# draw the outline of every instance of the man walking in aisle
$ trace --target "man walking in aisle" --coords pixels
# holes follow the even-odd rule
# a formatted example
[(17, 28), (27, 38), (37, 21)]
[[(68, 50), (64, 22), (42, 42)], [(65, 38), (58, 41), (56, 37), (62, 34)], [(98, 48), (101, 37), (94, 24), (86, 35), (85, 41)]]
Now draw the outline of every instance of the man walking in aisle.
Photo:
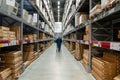
[(62, 39), (59, 37), (58, 37), (55, 42), (56, 42), (57, 46), (57, 49), (59, 53), (61, 50)]

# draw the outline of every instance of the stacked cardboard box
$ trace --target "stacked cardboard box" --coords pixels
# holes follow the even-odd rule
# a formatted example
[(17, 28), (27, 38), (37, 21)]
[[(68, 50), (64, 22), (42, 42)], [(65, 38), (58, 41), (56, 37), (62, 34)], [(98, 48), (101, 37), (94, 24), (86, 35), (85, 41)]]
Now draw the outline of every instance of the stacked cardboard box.
[(114, 78), (113, 80), (120, 80), (120, 74), (115, 77)]
[(9, 40), (16, 40), (15, 32), (11, 31), (9, 33)]
[(7, 67), (11, 68), (12, 72), (12, 76), (14, 80), (16, 77), (17, 79), (18, 75), (19, 77), (22, 72), (22, 60), (21, 51), (15, 51), (11, 52), (7, 52), (3, 54), (0, 54), (0, 56), (2, 60), (1, 64), (3, 65), (0, 67)]
[(85, 68), (87, 68), (89, 61), (89, 50), (88, 49), (84, 49), (83, 55), (83, 59), (82, 62)]
[(115, 78), (116, 72), (116, 63), (113, 62), (106, 59), (107, 60), (100, 58), (93, 58), (92, 61), (92, 73), (97, 80), (113, 80), (114, 76)]
[(83, 23), (88, 20), (89, 17), (87, 13), (82, 12), (78, 12), (75, 17), (75, 26), (77, 26)]
[(26, 68), (30, 65), (31, 61), (26, 61), (23, 63), (25, 67)]
[(37, 39), (37, 34), (27, 34), (29, 35), (24, 35), (23, 38), (25, 40), (31, 40), (36, 41)]
[(88, 41), (89, 41), (90, 37), (89, 33), (90, 35), (90, 25), (87, 25), (85, 30), (85, 34), (84, 35), (83, 40)]
[(9, 68), (0, 68), (0, 80), (13, 80), (12, 77), (11, 73), (12, 73), (11, 69)]
[(76, 43), (76, 47), (75, 58), (78, 60), (82, 60), (83, 58), (84, 48), (85, 50), (86, 46), (78, 43)]
[(27, 23), (28, 18), (28, 14), (29, 14), (27, 10), (23, 9), (23, 18)]
[(90, 10), (90, 14), (89, 17), (92, 18), (99, 14), (101, 12), (102, 12), (101, 6), (102, 5), (98, 4)]
[(46, 37), (45, 33), (40, 33), (40, 34), (39, 38), (41, 39), (45, 39)]
[(26, 61), (30, 61), (34, 59), (34, 45), (32, 44), (28, 45), (24, 45), (23, 48), (23, 57), (24, 63)]
[(9, 26), (10, 30), (11, 31), (15, 32), (16, 39), (19, 40), (20, 40), (20, 26)]
[[(102, 80), (113, 80), (113, 78), (117, 80), (119, 78), (120, 70), (120, 54), (115, 52), (111, 53), (112, 52), (104, 52), (103, 57), (101, 58), (94, 58), (92, 59), (92, 63), (93, 71), (92, 72), (96, 79), (98, 79), (98, 78)], [(97, 68), (98, 69), (95, 68), (96, 66)], [(118, 77), (115, 77), (116, 76)]]
[(10, 29), (8, 27), (0, 26), (0, 40), (9, 40), (9, 31)]

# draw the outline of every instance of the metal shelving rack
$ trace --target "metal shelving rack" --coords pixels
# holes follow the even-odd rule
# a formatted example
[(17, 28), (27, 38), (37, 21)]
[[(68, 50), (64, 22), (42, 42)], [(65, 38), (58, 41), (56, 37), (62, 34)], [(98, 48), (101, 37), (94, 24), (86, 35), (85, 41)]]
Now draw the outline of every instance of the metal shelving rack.
[[(30, 44), (34, 44), (36, 45), (35, 49), (36, 47), (36, 51), (39, 51), (39, 43), (47, 43), (53, 41), (54, 33), (53, 29), (52, 32), (53, 30), (53, 34), (49, 34), (51, 33), (45, 31), (41, 29), (40, 29), (38, 24), (35, 26), (31, 25), (31, 24), (26, 22), (23, 18), (23, 9), (27, 8), (25, 9), (29, 8), (35, 12), (39, 15), (38, 17), (38, 21), (39, 19), (43, 21), (47, 24), (49, 25), (50, 29), (51, 29), (53, 28), (50, 28), (54, 26), (50, 26), (50, 25), (43, 15), (42, 13), (37, 7), (31, 0), (17, 0), (15, 1), (19, 3), (19, 11), (17, 15), (17, 16), (10, 14), (12, 13), (8, 13), (4, 11), (2, 11), (4, 10), (0, 8), (0, 16), (1, 18), (0, 23), (1, 21), (0, 25), (3, 26), (19, 26), (20, 28), (20, 40), (0, 40), (0, 51), (2, 47), (3, 48), (9, 47), (8, 48), (14, 47), (18, 47), (22, 52), (23, 53), (23, 45)], [(23, 39), (23, 35), (26, 33), (33, 33), (37, 34), (37, 39), (36, 41), (28, 40), (24, 41)], [(50, 37), (50, 38), (43, 39), (39, 39), (39, 33), (41, 32)], [(24, 55), (22, 53), (22, 56)], [(24, 72), (24, 67), (23, 70)], [(32, 12), (31, 10), (30, 12)], [(28, 10), (29, 12), (29, 9)]]
[[(120, 14), (119, 15), (120, 11), (120, 0), (119, 1), (119, 2), (114, 5), (110, 8), (103, 11), (97, 15), (93, 18), (89, 19), (72, 30), (68, 32), (63, 35), (64, 41), (69, 42), (74, 42), (87, 45), (89, 46), (89, 61), (88, 70), (86, 71), (90, 72), (91, 70), (91, 65), (92, 67), (91, 61), (92, 63), (92, 58), (93, 52), (92, 54), (92, 49), (96, 48), (96, 47), (102, 50), (104, 49), (107, 50), (105, 49), (112, 51), (120, 51), (120, 40), (116, 39), (117, 36), (116, 35), (117, 33), (115, 32), (120, 29), (118, 26), (120, 25), (116, 23), (120, 23), (120, 18), (119, 20)], [(90, 29), (90, 33), (89, 37), (90, 35), (89, 41), (86, 41), (77, 39), (73, 40), (69, 38), (68, 38), (71, 34), (75, 32), (77, 35), (77, 32), (84, 32), (84, 30), (87, 25), (90, 25), (89, 31)], [(89, 4), (88, 10), (90, 11), (96, 4), (100, 2), (99, 0), (88, 0)], [(80, 11), (80, 10), (83, 5), (81, 3), (79, 6), (79, 9), (75, 12), (73, 16), (69, 21), (66, 26), (63, 27), (65, 27), (63, 31), (65, 31), (65, 30), (69, 24), (70, 24), (74, 17), (77, 12)], [(85, 1), (83, 4), (88, 1), (86, 0), (82, 0)], [(116, 31), (114, 31), (115, 29)]]

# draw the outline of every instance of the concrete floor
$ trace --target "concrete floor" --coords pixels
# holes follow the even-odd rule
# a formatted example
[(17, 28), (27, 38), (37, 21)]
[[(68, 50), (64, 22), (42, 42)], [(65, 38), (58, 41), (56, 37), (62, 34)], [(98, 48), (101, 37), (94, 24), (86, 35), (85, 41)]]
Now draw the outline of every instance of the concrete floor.
[(49, 48), (35, 61), (30, 65), (20, 77), (18, 80), (95, 80), (92, 76), (91, 74), (87, 73), (82, 65), (79, 61), (76, 61), (69, 51), (68, 51), (64, 45), (62, 47), (62, 52), (60, 53), (56, 53), (56, 45), (54, 44)]

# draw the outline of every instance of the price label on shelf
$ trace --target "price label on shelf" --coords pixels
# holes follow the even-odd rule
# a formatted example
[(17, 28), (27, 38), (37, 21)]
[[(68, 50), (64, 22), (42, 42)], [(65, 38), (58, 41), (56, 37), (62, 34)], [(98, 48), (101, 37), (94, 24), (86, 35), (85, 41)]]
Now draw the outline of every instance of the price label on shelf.
[(110, 49), (111, 49), (115, 50), (120, 51), (120, 43), (111, 42), (110, 45)]
[(2, 47), (2, 44), (0, 44), (0, 47)]

